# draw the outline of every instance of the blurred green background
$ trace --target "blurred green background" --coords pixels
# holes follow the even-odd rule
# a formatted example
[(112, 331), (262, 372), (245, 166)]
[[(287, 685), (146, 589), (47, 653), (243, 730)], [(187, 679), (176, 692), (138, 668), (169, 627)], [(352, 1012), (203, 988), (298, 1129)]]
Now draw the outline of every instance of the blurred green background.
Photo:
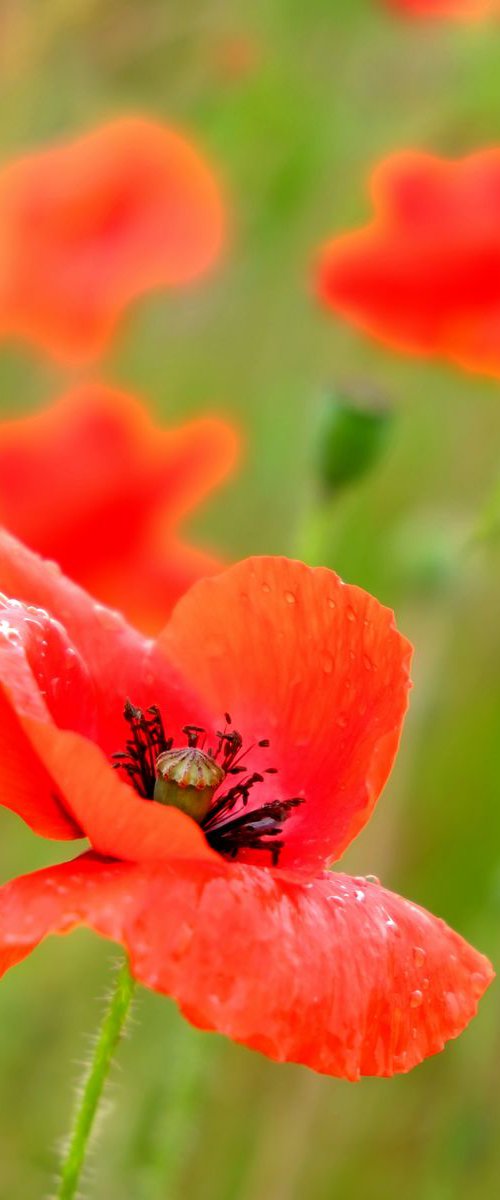
[[(443, 916), (497, 962), (500, 948), (500, 565), (495, 522), (484, 545), (466, 547), (500, 475), (500, 391), (498, 382), (392, 354), (317, 310), (310, 289), (311, 253), (324, 238), (362, 220), (369, 210), (364, 181), (373, 161), (406, 144), (455, 156), (500, 139), (499, 27), (399, 21), (374, 0), (186, 0), (182, 5), (153, 0), (4, 0), (0, 9), (0, 133), (2, 158), (58, 134), (74, 133), (116, 112), (144, 111), (191, 131), (222, 174), (232, 214), (231, 241), (223, 264), (195, 289), (148, 297), (134, 308), (104, 366), (104, 377), (142, 395), (167, 423), (209, 411), (224, 414), (239, 426), (247, 442), (241, 471), (191, 522), (190, 535), (232, 557), (258, 552), (285, 552), (328, 563), (396, 608), (399, 625), (416, 643), (415, 687), (398, 763), (371, 823), (344, 858), (343, 869), (380, 875), (385, 883)], [(143, 991), (109, 1091), (112, 1107), (96, 1144), (84, 1194), (101, 1200), (307, 1200), (368, 1196), (373, 1200), (490, 1200), (500, 1180), (498, 1065), (500, 1030), (497, 989), (492, 988), (463, 1038), (407, 1076), (352, 1085), (268, 1061), (213, 1035), (198, 1034), (181, 1021), (170, 1001)], [(0, 1198), (39, 1198), (50, 1193), (58, 1137), (67, 1130), (74, 1087), (110, 978), (113, 948), (88, 933), (48, 942), (3, 981), (0, 988)], [(318, 439), (328, 394), (362, 386), (384, 395), (395, 413), (384, 454), (363, 478), (327, 500), (317, 483)], [(62, 391), (70, 379), (38, 356), (4, 345), (0, 353), (0, 405), (5, 414), (31, 410)], [(36, 840), (12, 815), (2, 812), (0, 858), (3, 879), (64, 856), (59, 846)]]

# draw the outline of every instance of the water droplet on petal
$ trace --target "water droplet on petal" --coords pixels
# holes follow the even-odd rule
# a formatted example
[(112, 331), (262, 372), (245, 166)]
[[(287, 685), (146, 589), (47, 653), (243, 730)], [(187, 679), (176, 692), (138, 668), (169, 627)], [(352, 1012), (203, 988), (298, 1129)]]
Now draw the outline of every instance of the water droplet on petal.
[(423, 1000), (423, 992), (419, 989), (415, 989), (410, 996), (410, 1008), (418, 1008), (422, 1004)]
[(426, 958), (426, 954), (425, 949), (419, 946), (415, 946), (413, 949), (413, 959), (416, 966), (419, 967), (423, 965)]
[(284, 593), (284, 597), (287, 603), (290, 604), (294, 604), (296, 600), (296, 596), (295, 595), (292, 591), (288, 590), (287, 589)]
[(0, 622), (0, 635), (11, 644), (15, 646), (20, 646), (22, 643), (22, 639), (20, 633), (15, 627), (10, 625), (6, 619), (2, 619)]
[(337, 725), (341, 728), (346, 728), (348, 723), (347, 715), (343, 714), (339, 714), (336, 720)]
[(366, 670), (371, 671), (373, 668), (373, 663), (369, 656), (367, 654), (363, 654), (363, 663)]
[(367, 882), (380, 886), (380, 878), (377, 876), (373, 874), (367, 874), (365, 878)]
[(262, 591), (267, 594), (271, 592), (271, 587), (268, 583), (264, 581), (262, 584)]
[(327, 601), (328, 605), (331, 609), (335, 609), (336, 607), (336, 602), (334, 598), (330, 596)]
[(322, 662), (323, 670), (325, 674), (331, 674), (333, 670), (334, 664), (333, 656), (328, 653), (324, 654)]
[(351, 606), (347, 606), (346, 613), (347, 620), (351, 622), (351, 623), (356, 622), (357, 618), (355, 611)]

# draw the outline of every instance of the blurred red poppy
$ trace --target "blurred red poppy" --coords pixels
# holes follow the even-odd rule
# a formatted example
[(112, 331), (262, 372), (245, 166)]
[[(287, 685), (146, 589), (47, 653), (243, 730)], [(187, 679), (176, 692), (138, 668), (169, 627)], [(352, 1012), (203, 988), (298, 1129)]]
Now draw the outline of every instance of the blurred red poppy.
[(96, 598), (125, 612), (138, 626), (152, 633), (161, 628), (180, 595), (197, 579), (221, 569), (221, 560), (182, 541), (177, 530), (182, 520), (231, 471), (237, 456), (238, 438), (229, 425), (215, 418), (196, 420), (171, 430), (154, 426), (143, 406), (130, 396), (95, 383), (74, 388), (49, 408), (24, 418), (0, 423), (0, 522), (42, 555), (55, 560), (70, 577), (85, 586)]
[(372, 222), (360, 230), (335, 238), (322, 249), (317, 270), (317, 284), (321, 298), (328, 306), (368, 333), (401, 350), (416, 354), (442, 356), (470, 369), (494, 375), (500, 373), (500, 149), (494, 147), (453, 162), (413, 151), (393, 155), (374, 171), (371, 189), (375, 213)]
[(386, 0), (389, 6), (405, 12), (411, 15), (435, 18), (449, 17), (464, 20), (474, 20), (500, 12), (499, 0)]
[(142, 118), (119, 119), (73, 140), (25, 156), (6, 165), (0, 173), (0, 335), (25, 337), (62, 360), (80, 362), (96, 356), (104, 349), (126, 307), (133, 299), (152, 288), (185, 284), (209, 268), (221, 249), (224, 223), (220, 190), (209, 168), (191, 144), (169, 128)]
[[(370, 880), (327, 871), (367, 820), (392, 766), (407, 705), (411, 645), (396, 631), (392, 613), (361, 589), (343, 584), (333, 572), (278, 558), (248, 559), (214, 578), (199, 582), (182, 598), (157, 643), (149, 642), (5, 533), (0, 536), (0, 585), (6, 595), (0, 627), (1, 699), (0, 797), (39, 834), (53, 838), (87, 837), (92, 850), (71, 861), (10, 882), (0, 891), (0, 965), (3, 970), (23, 958), (50, 932), (65, 932), (82, 922), (127, 947), (133, 973), (146, 986), (174, 996), (186, 1017), (199, 1027), (217, 1030), (278, 1060), (293, 1060), (348, 1079), (408, 1070), (465, 1028), (493, 974), (489, 963), (440, 920)], [(170, 774), (172, 754), (177, 768), (188, 760), (217, 780), (205, 812), (196, 822), (185, 810), (159, 801), (158, 782), (185, 798), (179, 774)]]

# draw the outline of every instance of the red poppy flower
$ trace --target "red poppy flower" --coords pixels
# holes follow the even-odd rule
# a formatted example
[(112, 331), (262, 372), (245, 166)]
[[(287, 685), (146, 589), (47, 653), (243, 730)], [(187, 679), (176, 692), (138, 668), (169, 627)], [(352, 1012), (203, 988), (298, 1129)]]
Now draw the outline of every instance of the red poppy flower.
[(144, 119), (130, 118), (113, 121), (75, 140), (27, 155), (5, 166), (0, 174), (0, 334), (27, 338), (63, 360), (80, 362), (101, 353), (128, 303), (149, 289), (186, 283), (208, 268), (220, 251), (223, 226), (221, 198), (212, 173), (192, 145), (171, 129)]
[[(1, 696), (0, 796), (38, 833), (51, 838), (87, 837), (92, 850), (74, 860), (10, 882), (0, 893), (0, 966), (5, 969), (24, 957), (50, 932), (66, 932), (81, 922), (126, 946), (134, 975), (146, 986), (174, 996), (186, 1017), (199, 1027), (218, 1030), (279, 1060), (292, 1060), (354, 1080), (361, 1074), (387, 1075), (410, 1068), (465, 1028), (493, 974), (487, 961), (441, 921), (372, 881), (327, 871), (368, 819), (392, 765), (407, 704), (410, 645), (395, 629), (393, 614), (360, 588), (344, 585), (333, 572), (278, 558), (252, 558), (190, 589), (156, 643), (145, 639), (5, 533), (0, 536), (0, 584), (6, 595), (0, 624)], [(185, 810), (193, 799), (208, 801), (196, 821)]]
[(143, 406), (129, 395), (96, 384), (77, 387), (48, 409), (24, 418), (0, 423), (0, 521), (42, 555), (56, 560), (65, 572), (99, 599), (126, 612), (129, 618), (148, 631), (160, 630), (178, 597), (197, 579), (221, 569), (221, 563), (212, 556), (181, 541), (177, 532), (180, 521), (232, 469), (237, 451), (237, 437), (228, 425), (214, 418), (194, 421), (174, 430), (155, 428)]
[(499, 12), (498, 0), (387, 0), (389, 6), (405, 12), (411, 15), (435, 18), (449, 17), (465, 20), (473, 20)]
[(318, 288), (325, 303), (368, 333), (401, 350), (423, 355), (440, 355), (470, 369), (498, 375), (500, 371), (500, 149), (495, 147), (452, 162), (421, 153), (406, 152), (390, 157), (376, 169), (371, 183), (375, 217), (365, 228), (334, 239), (322, 251), (318, 268)]

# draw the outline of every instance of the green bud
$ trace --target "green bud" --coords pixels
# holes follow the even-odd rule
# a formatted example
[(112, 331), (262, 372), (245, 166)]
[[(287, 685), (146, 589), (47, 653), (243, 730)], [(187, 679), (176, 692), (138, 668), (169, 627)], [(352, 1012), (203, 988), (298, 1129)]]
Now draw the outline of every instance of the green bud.
[(393, 418), (391, 410), (381, 404), (380, 398), (366, 390), (354, 389), (339, 390), (329, 394), (323, 407), (320, 423), (319, 436), (318, 472), (323, 488), (329, 493), (337, 491), (360, 478), (376, 464), (386, 448)]
[(200, 824), (210, 808), (214, 793), (225, 777), (225, 773), (220, 765), (211, 757), (196, 747), (189, 746), (168, 751), (160, 755), (156, 763), (156, 779), (154, 791), (154, 800), (162, 804), (173, 806), (182, 810)]

